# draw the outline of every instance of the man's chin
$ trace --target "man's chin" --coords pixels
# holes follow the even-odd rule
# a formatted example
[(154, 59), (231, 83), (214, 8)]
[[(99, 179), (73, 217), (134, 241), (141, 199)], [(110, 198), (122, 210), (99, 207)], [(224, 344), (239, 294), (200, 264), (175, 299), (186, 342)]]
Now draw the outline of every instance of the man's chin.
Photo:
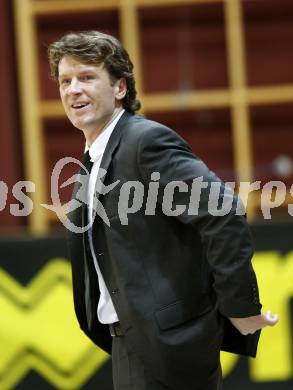
[(89, 127), (90, 123), (87, 123), (89, 122), (84, 120), (73, 118), (75, 119), (70, 120), (73, 126), (80, 130), (84, 131), (85, 130)]
[(76, 128), (78, 129), (84, 133), (91, 133), (96, 130), (97, 125), (94, 124), (96, 123), (81, 121), (71, 121), (72, 125)]

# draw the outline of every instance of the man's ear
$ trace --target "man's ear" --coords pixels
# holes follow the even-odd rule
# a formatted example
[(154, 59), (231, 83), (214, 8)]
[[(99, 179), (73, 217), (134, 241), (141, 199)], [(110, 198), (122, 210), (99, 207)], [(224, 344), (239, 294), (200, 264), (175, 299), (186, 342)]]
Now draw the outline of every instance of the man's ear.
[(120, 78), (122, 79), (117, 80), (115, 88), (115, 98), (118, 100), (122, 100), (125, 96), (127, 92), (127, 84), (125, 78)]

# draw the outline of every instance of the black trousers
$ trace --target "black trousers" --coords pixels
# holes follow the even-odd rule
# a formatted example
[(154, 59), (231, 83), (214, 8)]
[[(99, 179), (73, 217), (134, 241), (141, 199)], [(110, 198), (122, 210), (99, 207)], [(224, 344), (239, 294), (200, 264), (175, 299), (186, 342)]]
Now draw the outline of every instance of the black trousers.
[[(124, 337), (113, 337), (112, 344), (112, 362), (113, 378), (114, 390), (176, 390), (156, 381), (144, 366), (141, 360), (132, 351), (128, 351), (126, 345)], [(208, 380), (206, 384), (197, 390), (222, 390), (222, 376), (220, 364), (217, 370)], [(182, 388), (184, 388), (184, 378), (182, 378)], [(182, 389), (175, 389), (180, 390)]]

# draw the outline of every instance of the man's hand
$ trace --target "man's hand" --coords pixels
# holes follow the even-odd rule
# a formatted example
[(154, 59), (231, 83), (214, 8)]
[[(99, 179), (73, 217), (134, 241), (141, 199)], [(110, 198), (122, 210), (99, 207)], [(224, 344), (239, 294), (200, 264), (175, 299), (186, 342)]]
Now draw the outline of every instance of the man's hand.
[(275, 326), (279, 319), (277, 314), (273, 315), (270, 310), (265, 313), (266, 314), (261, 314), (256, 316), (252, 316), (243, 318), (228, 318), (231, 322), (238, 330), (241, 334), (246, 335), (255, 333), (258, 330), (263, 328), (267, 326)]

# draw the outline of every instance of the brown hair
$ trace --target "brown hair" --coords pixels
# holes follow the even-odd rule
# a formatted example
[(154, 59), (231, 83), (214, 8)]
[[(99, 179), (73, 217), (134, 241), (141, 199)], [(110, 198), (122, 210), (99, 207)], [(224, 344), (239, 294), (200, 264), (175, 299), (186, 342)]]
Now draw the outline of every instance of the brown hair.
[(133, 70), (133, 65), (126, 50), (122, 46), (118, 39), (110, 35), (97, 31), (84, 31), (75, 33), (69, 33), (65, 35), (59, 40), (51, 44), (48, 49), (49, 61), (51, 70), (51, 74), (54, 80), (58, 81), (58, 66), (60, 61), (66, 54), (76, 58), (84, 63), (97, 64), (103, 63), (111, 78), (116, 79), (125, 78), (127, 86), (127, 93), (123, 100), (123, 107), (133, 113), (141, 108), (140, 102), (136, 97), (135, 80)]

